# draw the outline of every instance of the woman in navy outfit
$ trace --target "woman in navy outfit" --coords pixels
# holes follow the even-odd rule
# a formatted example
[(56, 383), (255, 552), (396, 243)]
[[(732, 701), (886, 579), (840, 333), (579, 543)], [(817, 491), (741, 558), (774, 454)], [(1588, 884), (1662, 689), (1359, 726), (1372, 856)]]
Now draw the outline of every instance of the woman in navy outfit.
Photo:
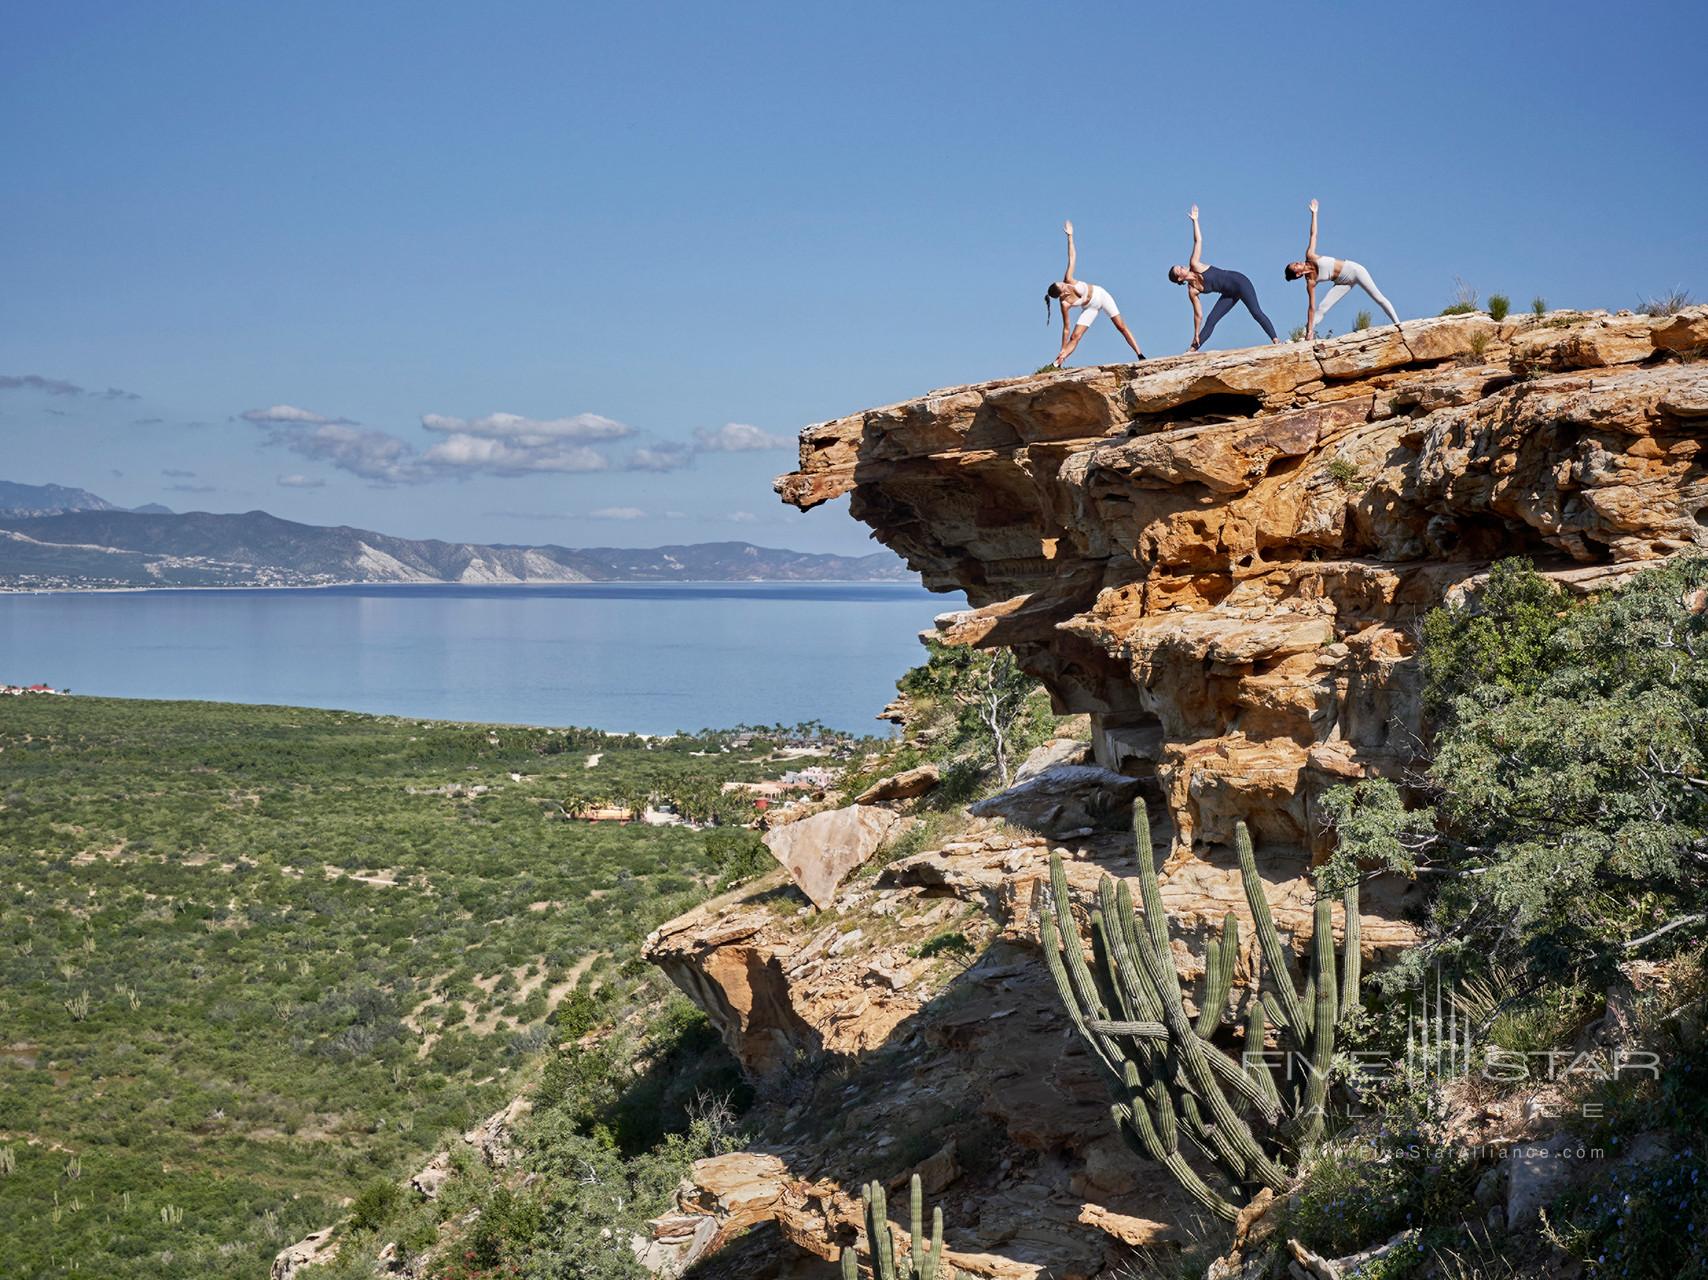
[[(1243, 303), (1274, 344), (1279, 342), (1274, 327), (1259, 305), (1254, 284), (1244, 273), (1211, 266), (1202, 261), (1202, 236), (1197, 205), (1192, 205), (1189, 214), (1193, 229), (1193, 248), (1189, 265), (1174, 265), (1169, 270), (1169, 278), (1173, 283), (1187, 285), (1194, 315), (1194, 336), (1189, 350), (1196, 351), (1209, 340), (1217, 324), (1236, 303)], [(1206, 292), (1219, 295), (1206, 324), (1203, 319), (1199, 295)]]

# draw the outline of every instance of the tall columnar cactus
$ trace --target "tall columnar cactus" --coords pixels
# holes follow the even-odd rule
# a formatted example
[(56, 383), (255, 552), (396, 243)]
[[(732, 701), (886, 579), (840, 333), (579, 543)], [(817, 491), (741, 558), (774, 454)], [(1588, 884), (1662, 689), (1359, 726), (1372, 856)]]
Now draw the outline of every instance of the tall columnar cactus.
[[(931, 1238), (927, 1246), (923, 1231), (923, 1191), (920, 1177), (915, 1173), (910, 1182), (910, 1234), (905, 1252), (893, 1237), (887, 1214), (887, 1201), (882, 1183), (875, 1181), (863, 1188), (867, 1241), (872, 1254), (871, 1273), (875, 1280), (954, 1280), (954, 1269), (943, 1261), (943, 1215), (940, 1207), (933, 1208)], [(859, 1273), (857, 1250), (845, 1247), (840, 1259), (843, 1280), (857, 1280)]]
[[(1256, 865), (1246, 825), (1236, 826), (1236, 850), (1265, 973), (1256, 974), (1239, 1059), (1217, 1045), (1239, 956), (1238, 922), (1232, 912), (1225, 917), (1220, 938), (1207, 946), (1197, 1019), (1188, 1018), (1170, 939), (1143, 801), (1134, 818), (1142, 912), (1136, 912), (1127, 884), (1105, 875), (1099, 885), (1097, 908), (1091, 913), (1092, 955), (1088, 963), (1072, 911), (1066, 873), (1059, 854), (1051, 859), (1052, 904), (1040, 921), (1045, 955), (1071, 1019), (1107, 1075), (1117, 1127), (1140, 1154), (1164, 1165), (1193, 1196), (1217, 1215), (1232, 1221), (1237, 1205), (1204, 1179), (1182, 1149), (1182, 1137), (1221, 1172), (1242, 1198), (1265, 1186), (1281, 1191), (1289, 1181), (1283, 1162), (1322, 1132), (1337, 1021), (1359, 1004), (1358, 895), (1356, 886), (1345, 890), (1346, 945), (1338, 984), (1329, 900), (1316, 901), (1309, 973), (1302, 993), (1296, 986)], [(1269, 1024), (1274, 1024), (1281, 1051), (1276, 1062), (1263, 1052)]]

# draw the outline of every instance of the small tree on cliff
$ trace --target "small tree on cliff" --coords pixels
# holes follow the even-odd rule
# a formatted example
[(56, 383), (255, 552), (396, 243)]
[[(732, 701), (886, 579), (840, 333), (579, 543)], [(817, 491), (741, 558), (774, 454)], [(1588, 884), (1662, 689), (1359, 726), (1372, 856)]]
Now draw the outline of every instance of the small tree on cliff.
[(916, 704), (917, 719), (928, 724), (953, 716), (954, 732), (950, 752), (976, 752), (993, 762), (1003, 786), (1011, 781), (1011, 760), (1016, 750), (1047, 733), (1048, 716), (1034, 696), (1041, 690), (1036, 682), (1022, 672), (1012, 653), (1006, 649), (990, 652), (927, 640), (928, 661), (905, 674), (897, 688)]
[(1003, 649), (992, 655), (984, 665), (973, 692), (974, 700), (971, 707), (986, 738), (1002, 784), (1007, 787), (1011, 776), (1009, 757), (1013, 733), (1025, 711), (1027, 699), (1035, 687), (1034, 682), (1024, 675), (1010, 651)]

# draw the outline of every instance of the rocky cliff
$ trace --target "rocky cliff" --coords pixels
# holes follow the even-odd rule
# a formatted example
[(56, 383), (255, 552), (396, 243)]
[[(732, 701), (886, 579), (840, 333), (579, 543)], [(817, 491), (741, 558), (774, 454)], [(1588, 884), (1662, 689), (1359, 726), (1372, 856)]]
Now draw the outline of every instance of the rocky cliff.
[(1708, 363), (1708, 307), (1669, 317), (1565, 313), (1498, 323), (1483, 314), (1428, 319), (1327, 340), (1066, 371), (950, 389), (810, 427), (802, 434), (800, 470), (777, 481), (783, 500), (803, 509), (851, 493), (851, 511), (938, 590), (964, 589), (974, 609), (939, 621), (950, 642), (1010, 646), (1066, 711), (1091, 713), (1098, 762), (1155, 779), (1172, 823), (1171, 866), (1222, 847), (1243, 815), (1270, 854), (1320, 852), (1327, 838), (1312, 808), (1321, 791), (1340, 780), (1402, 769), (1421, 745), (1412, 631), (1416, 619), (1499, 557), (1527, 554), (1576, 587), (1600, 586), (1641, 563), (1708, 543)]
[[(1282, 933), (1297, 935), (1311, 913), (1307, 868), (1330, 844), (1316, 802), (1331, 784), (1372, 774), (1401, 775), (1427, 752), (1413, 651), (1416, 621), (1506, 555), (1525, 554), (1573, 589), (1595, 590), (1655, 559), (1708, 543), (1708, 307), (1669, 317), (1565, 313), (1498, 323), (1483, 314), (1426, 320), (1326, 341), (1049, 373), (944, 391), (807, 428), (798, 471), (777, 481), (784, 500), (804, 509), (849, 493), (852, 512), (937, 588), (965, 590), (973, 608), (938, 620), (945, 642), (1012, 649), (1065, 713), (1086, 713), (1096, 763), (1137, 779), (1150, 798), (1181, 972), (1195, 977), (1205, 926), (1244, 906), (1228, 846), (1236, 817), (1249, 820)], [(1132, 873), (1132, 837), (1084, 829), (1049, 833), (975, 816), (949, 835), (848, 884), (818, 911), (779, 874), (662, 927), (646, 950), (708, 1012), (769, 1099), (756, 1149), (702, 1169), (653, 1247), (660, 1267), (705, 1253), (758, 1222), (772, 1223), (808, 1257), (830, 1258), (859, 1232), (855, 1181), (917, 1168), (946, 1209), (954, 1265), (973, 1277), (1090, 1277), (1112, 1273), (1127, 1246), (1167, 1240), (1183, 1212), (1171, 1180), (1133, 1158), (1114, 1137), (1100, 1080), (1067, 1028), (1036, 951), (1037, 909), (1052, 849), (1066, 855), (1075, 894), (1088, 894), (1101, 872)], [(1409, 940), (1403, 883), (1367, 894), (1362, 943), (1373, 960)], [(966, 947), (959, 956), (933, 945), (951, 934)]]

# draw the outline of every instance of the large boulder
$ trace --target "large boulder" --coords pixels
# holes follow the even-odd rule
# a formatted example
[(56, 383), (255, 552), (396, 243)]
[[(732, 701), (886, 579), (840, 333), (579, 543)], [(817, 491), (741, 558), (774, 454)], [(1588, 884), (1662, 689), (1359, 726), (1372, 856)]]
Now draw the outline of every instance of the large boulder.
[(462, 1135), (464, 1141), (477, 1149), (486, 1165), (491, 1168), (500, 1169), (508, 1167), (513, 1159), (515, 1131), (519, 1121), (531, 1111), (532, 1105), (528, 1096), (518, 1096), (477, 1126)]
[(768, 831), (763, 837), (768, 849), (817, 908), (825, 909), (833, 904), (839, 884), (863, 864), (908, 820), (890, 810), (868, 804), (856, 804), (845, 808), (822, 812)]
[(291, 1280), (302, 1269), (330, 1263), (335, 1258), (336, 1248), (332, 1241), (334, 1228), (328, 1227), (312, 1233), (300, 1241), (282, 1250), (276, 1255), (270, 1270), (270, 1280)]
[(1090, 744), (1071, 738), (1053, 738), (1032, 750), (1015, 772), (1015, 782), (1023, 781), (1057, 765), (1085, 763), (1091, 756)]
[(941, 772), (937, 764), (927, 763), (880, 779), (854, 798), (857, 805), (916, 798), (935, 788), (940, 782)]
[(1055, 765), (969, 807), (974, 816), (1003, 819), (1011, 823), (1044, 834), (1058, 836), (1123, 825), (1131, 820), (1131, 808), (1141, 786), (1140, 781), (1095, 765)]

